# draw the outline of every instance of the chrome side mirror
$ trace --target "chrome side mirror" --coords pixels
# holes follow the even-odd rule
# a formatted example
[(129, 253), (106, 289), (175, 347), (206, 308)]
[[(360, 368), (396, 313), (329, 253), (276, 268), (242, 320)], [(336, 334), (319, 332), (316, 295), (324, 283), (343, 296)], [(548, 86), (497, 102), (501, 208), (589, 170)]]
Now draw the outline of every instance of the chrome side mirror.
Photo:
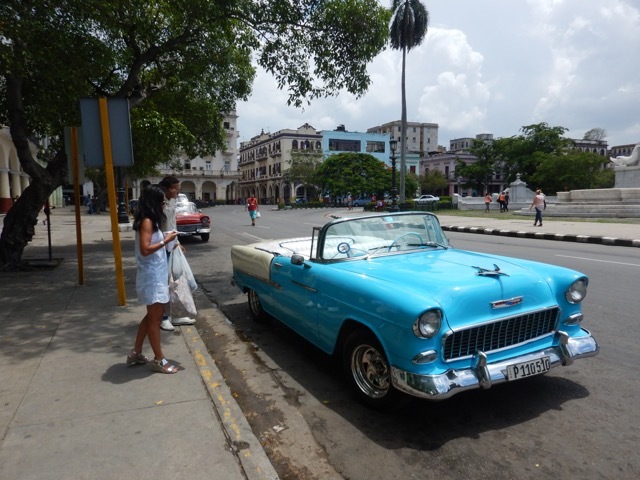
[(291, 258), (291, 261), (292, 265), (305, 265), (305, 260), (303, 256), (299, 254), (293, 254)]

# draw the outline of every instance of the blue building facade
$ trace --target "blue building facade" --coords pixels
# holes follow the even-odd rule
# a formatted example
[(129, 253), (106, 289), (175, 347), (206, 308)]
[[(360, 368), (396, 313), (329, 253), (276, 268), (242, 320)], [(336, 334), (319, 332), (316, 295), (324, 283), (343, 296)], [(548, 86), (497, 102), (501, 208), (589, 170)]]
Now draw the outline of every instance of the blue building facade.
[(390, 135), (379, 133), (351, 132), (345, 130), (343, 126), (339, 126), (337, 130), (329, 131), (325, 130), (320, 132), (322, 136), (322, 151), (325, 156), (341, 153), (366, 153), (370, 154), (390, 167), (391, 165), (391, 153), (389, 145)]

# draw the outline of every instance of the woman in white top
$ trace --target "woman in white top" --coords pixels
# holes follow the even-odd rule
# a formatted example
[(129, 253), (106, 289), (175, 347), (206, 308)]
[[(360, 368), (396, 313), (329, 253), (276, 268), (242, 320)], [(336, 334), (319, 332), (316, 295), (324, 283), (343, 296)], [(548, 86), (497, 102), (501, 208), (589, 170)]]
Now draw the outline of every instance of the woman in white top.
[(135, 233), (135, 255), (137, 264), (136, 289), (138, 301), (147, 305), (147, 313), (140, 323), (136, 337), (134, 347), (127, 356), (127, 364), (145, 364), (149, 362), (148, 358), (141, 353), (145, 338), (149, 337), (149, 342), (154, 353), (154, 358), (150, 365), (153, 371), (171, 374), (177, 372), (177, 367), (169, 363), (164, 357), (161, 346), (160, 322), (161, 322), (165, 304), (169, 302), (168, 275), (168, 268), (165, 245), (177, 238), (176, 230), (164, 234), (160, 228), (163, 216), (164, 190), (156, 185), (151, 185), (146, 188), (141, 196), (139, 207), (136, 211), (133, 226)]
[(542, 226), (542, 211), (546, 209), (546, 202), (544, 194), (542, 193), (540, 189), (536, 189), (536, 194), (533, 199), (530, 209), (535, 207), (536, 214), (533, 226), (536, 226), (539, 221), (539, 226)]

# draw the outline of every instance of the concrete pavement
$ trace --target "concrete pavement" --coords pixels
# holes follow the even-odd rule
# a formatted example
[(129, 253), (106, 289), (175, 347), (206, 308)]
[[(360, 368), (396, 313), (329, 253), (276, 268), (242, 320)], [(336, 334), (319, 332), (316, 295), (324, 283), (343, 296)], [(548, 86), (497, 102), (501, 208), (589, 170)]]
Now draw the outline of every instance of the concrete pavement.
[[(125, 359), (146, 309), (135, 299), (135, 261), (133, 257), (133, 231), (120, 232), (127, 305), (119, 307), (109, 215), (82, 215), (84, 285), (79, 285), (74, 209), (69, 207), (51, 210), (52, 262), (49, 258), (47, 226), (38, 223), (34, 239), (25, 250), (24, 259), (31, 259), (32, 272), (0, 273), (1, 310), (0, 315), (0, 479), (111, 479), (115, 478), (156, 479), (276, 479), (277, 475), (194, 327), (178, 327), (175, 332), (162, 332), (165, 355), (182, 368), (176, 375), (153, 374), (147, 366), (126, 366)], [(543, 227), (533, 227), (529, 217), (491, 218), (438, 215), (445, 230), (486, 234), (633, 246), (640, 247), (640, 224), (573, 222), (562, 220), (545, 221)], [(217, 323), (225, 321), (224, 316), (201, 294), (195, 294), (199, 315)], [(333, 213), (335, 217), (363, 213), (344, 209)], [(147, 343), (144, 353), (151, 354)]]
[(605, 223), (595, 219), (591, 221), (571, 221), (560, 218), (543, 218), (543, 226), (533, 226), (533, 217), (505, 215), (501, 218), (489, 217), (464, 217), (452, 215), (440, 214), (436, 211), (443, 229), (447, 231), (529, 238), (560, 241), (578, 242), (631, 247), (640, 247), (640, 223), (611, 222), (609, 218)]
[[(138, 324), (145, 314), (145, 307), (138, 304), (135, 294), (135, 261), (133, 257), (133, 232), (120, 232), (127, 304), (119, 307), (109, 215), (82, 215), (84, 285), (79, 285), (74, 212), (72, 207), (51, 210), (52, 264), (62, 259), (56, 268), (50, 270), (47, 227), (39, 222), (33, 242), (25, 248), (24, 259), (32, 259), (33, 271), (0, 274), (1, 311), (0, 325), (0, 479), (108, 479), (121, 478), (144, 479), (277, 479), (277, 475), (194, 327), (177, 327), (175, 332), (162, 332), (164, 354), (181, 368), (176, 375), (153, 374), (147, 365), (126, 366), (126, 356), (133, 343)], [(222, 317), (203, 295), (196, 294), (199, 317)], [(153, 355), (145, 342), (144, 354)]]

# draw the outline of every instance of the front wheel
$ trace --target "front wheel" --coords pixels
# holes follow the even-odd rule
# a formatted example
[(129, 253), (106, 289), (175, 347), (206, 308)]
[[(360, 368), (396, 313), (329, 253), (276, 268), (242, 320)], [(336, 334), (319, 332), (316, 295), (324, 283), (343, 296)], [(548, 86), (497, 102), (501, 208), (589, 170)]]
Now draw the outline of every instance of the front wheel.
[(203, 242), (208, 242), (210, 237), (210, 234), (208, 233), (204, 233), (200, 235)]
[(349, 383), (360, 401), (369, 406), (378, 409), (388, 409), (400, 398), (400, 392), (393, 387), (391, 377), (391, 369), (385, 353), (377, 338), (370, 332), (366, 330), (357, 330), (350, 335), (345, 343), (343, 353), (343, 367)]

